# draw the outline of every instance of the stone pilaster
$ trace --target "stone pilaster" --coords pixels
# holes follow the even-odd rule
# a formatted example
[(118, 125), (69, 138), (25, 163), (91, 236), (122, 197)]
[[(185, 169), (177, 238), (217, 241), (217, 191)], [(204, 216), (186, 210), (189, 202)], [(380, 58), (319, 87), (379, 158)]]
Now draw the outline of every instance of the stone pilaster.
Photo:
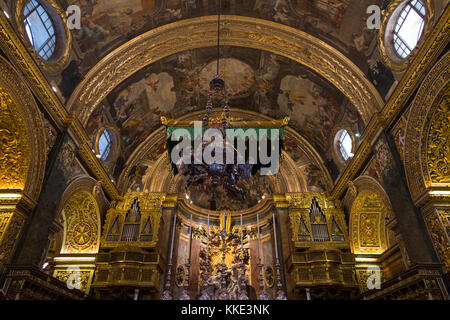
[[(288, 278), (290, 275), (287, 274), (288, 266), (288, 262), (294, 250), (293, 246), (292, 239), (289, 216), (289, 204), (284, 197), (280, 198), (276, 196), (274, 200), (276, 211), (276, 216), (278, 251), (281, 268), (280, 267), (282, 285), (288, 299), (293, 299), (294, 286), (291, 284), (295, 283)], [(280, 228), (284, 225), (283, 229)]]
[(377, 162), (380, 167), (385, 190), (389, 198), (397, 220), (399, 230), (401, 234), (407, 256), (406, 259), (410, 265), (439, 263), (438, 261), (423, 219), (418, 209), (414, 204), (411, 197), (406, 180), (405, 172), (392, 136), (388, 133), (382, 132), (374, 144), (373, 149)]
[(34, 265), (38, 267), (46, 250), (46, 246), (48, 241), (48, 237), (58, 210), (62, 196), (69, 182), (70, 173), (76, 154), (76, 146), (72, 139), (67, 132), (63, 132), (58, 138), (49, 156), (46, 169), (46, 175), (44, 179), (44, 184), (37, 205), (32, 212), (25, 225), (24, 233), (19, 242), (11, 262), (12, 264), (29, 265)]

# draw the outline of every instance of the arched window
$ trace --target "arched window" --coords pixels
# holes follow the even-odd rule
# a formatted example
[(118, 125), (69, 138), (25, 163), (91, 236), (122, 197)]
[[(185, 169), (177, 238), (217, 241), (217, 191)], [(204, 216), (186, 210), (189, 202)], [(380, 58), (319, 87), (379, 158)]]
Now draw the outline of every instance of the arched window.
[(398, 17), (394, 27), (393, 36), (394, 48), (398, 55), (403, 58), (408, 57), (419, 41), (423, 32), (425, 20), (426, 12), (424, 5), (421, 0), (411, 0), (403, 9)]
[(352, 138), (348, 132), (347, 130), (343, 129), (337, 133), (337, 144), (338, 150), (345, 162), (346, 161), (355, 155), (352, 152), (353, 146), (353, 142)]
[(111, 150), (112, 142), (112, 133), (107, 129), (105, 129), (102, 133), (99, 140), (98, 145), (99, 153), (102, 160), (107, 160)]
[(55, 51), (56, 47), (56, 36), (54, 23), (45, 9), (37, 0), (30, 0), (24, 8), (24, 24), (27, 35), (33, 47), (44, 60), (49, 60)]

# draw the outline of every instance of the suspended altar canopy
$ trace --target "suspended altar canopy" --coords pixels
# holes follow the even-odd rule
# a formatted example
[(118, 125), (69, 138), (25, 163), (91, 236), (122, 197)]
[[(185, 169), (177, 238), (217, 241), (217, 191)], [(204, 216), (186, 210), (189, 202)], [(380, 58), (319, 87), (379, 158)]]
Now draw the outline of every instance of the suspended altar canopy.
[[(212, 127), (221, 131), (223, 138), (223, 163), (229, 162), (226, 153), (231, 146), (234, 158), (233, 165), (238, 163), (238, 157), (241, 156), (246, 163), (237, 168), (247, 169), (251, 169), (246, 176), (255, 175), (260, 169), (269, 167), (267, 160), (261, 159), (261, 150), (265, 151), (265, 155), (272, 160), (276, 158), (272, 151), (277, 151), (276, 159), (280, 159), (284, 144), (285, 135), (284, 128), (289, 123), (289, 117), (281, 120), (265, 121), (233, 121), (232, 118), (229, 122), (231, 126), (225, 129), (221, 125), (220, 121), (215, 122), (212, 120), (209, 127), (194, 127), (194, 121), (178, 121), (161, 117), (162, 122), (166, 127), (166, 144), (168, 153), (170, 159), (174, 148), (179, 148), (181, 153), (180, 143), (187, 133), (191, 143), (191, 163), (194, 164), (194, 139), (200, 130), (203, 146), (211, 144), (214, 139), (206, 137), (205, 132)], [(184, 170), (180, 168), (180, 163), (171, 162), (174, 174), (180, 173), (184, 175), (191, 173), (190, 170)], [(242, 138), (245, 147), (243, 151), (237, 137)], [(225, 164), (225, 171), (234, 169), (232, 165)], [(257, 157), (249, 152), (253, 150), (257, 151)], [(227, 143), (228, 139), (233, 142), (230, 147)]]

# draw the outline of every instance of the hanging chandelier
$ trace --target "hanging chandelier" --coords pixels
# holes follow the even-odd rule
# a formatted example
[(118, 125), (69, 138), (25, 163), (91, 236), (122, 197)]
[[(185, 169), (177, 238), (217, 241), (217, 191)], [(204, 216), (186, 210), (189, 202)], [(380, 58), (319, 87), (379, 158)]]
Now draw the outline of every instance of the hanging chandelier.
[[(217, 30), (217, 75), (210, 81), (205, 113), (201, 122), (171, 120), (161, 116), (162, 123), (167, 127), (166, 134), (167, 143), (166, 144), (169, 155), (173, 155), (174, 148), (177, 153), (180, 149), (177, 139), (172, 139), (176, 129), (183, 129), (188, 131), (190, 138), (196, 137), (194, 126), (200, 123), (202, 131), (213, 129), (220, 131), (222, 137), (227, 136), (228, 139), (217, 139), (213, 137), (209, 139), (203, 139), (198, 145), (194, 142), (193, 147), (189, 148), (188, 156), (181, 157), (175, 162), (171, 157), (174, 174), (180, 174), (184, 177), (186, 189), (192, 186), (200, 186), (206, 192), (215, 192), (220, 185), (229, 195), (243, 200), (249, 191), (241, 187), (239, 182), (256, 174), (264, 165), (258, 155), (252, 154), (252, 150), (259, 150), (268, 144), (273, 145), (269, 153), (276, 153), (279, 159), (283, 147), (284, 133), (283, 127), (289, 123), (289, 118), (272, 121), (244, 121), (238, 118), (232, 118), (225, 81), (220, 75), (220, 35), (221, 1), (219, 4)], [(201, 156), (209, 151), (213, 158), (227, 159), (225, 161), (207, 161)], [(268, 128), (278, 131), (276, 146), (275, 148), (272, 134), (266, 132)], [(234, 130), (240, 130), (239, 133), (244, 133), (243, 138), (238, 134), (234, 134), (230, 141), (227, 135)], [(221, 108), (222, 112), (219, 117), (211, 117), (215, 108)], [(242, 143), (237, 142), (241, 137)], [(253, 134), (248, 134), (250, 129)], [(235, 146), (240, 144), (241, 148)], [(231, 160), (229, 154), (233, 155)]]

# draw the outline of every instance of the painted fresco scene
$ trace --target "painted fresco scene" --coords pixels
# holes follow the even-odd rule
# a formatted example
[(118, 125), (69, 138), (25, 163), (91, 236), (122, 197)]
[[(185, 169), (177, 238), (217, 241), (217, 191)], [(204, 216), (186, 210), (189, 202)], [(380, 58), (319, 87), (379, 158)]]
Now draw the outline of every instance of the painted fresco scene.
[[(366, 19), (360, 19), (365, 15), (368, 5), (384, 5), (382, 0), (365, 1), (357, 0), (231, 0), (222, 2), (222, 14), (239, 15), (269, 20), (301, 30), (324, 41), (337, 49), (345, 55), (367, 75), (383, 97), (387, 94), (394, 81), (391, 71), (382, 64), (377, 48), (376, 30), (367, 30)], [(83, 75), (108, 53), (136, 37), (159, 26), (189, 18), (217, 14), (217, 1), (206, 0), (72, 0), (68, 3), (80, 6), (82, 10), (82, 30), (73, 30), (73, 34), (79, 49), (79, 58), (69, 65), (60, 82), (64, 95), (67, 99)]]
[[(291, 120), (289, 125), (300, 132), (319, 152), (329, 165), (329, 169), (335, 176), (339, 173), (332, 162), (331, 152), (333, 129), (338, 125), (343, 124), (355, 131), (362, 133), (364, 126), (356, 110), (335, 87), (311, 70), (286, 58), (254, 49), (234, 47), (222, 47), (221, 74), (227, 84), (227, 91), (230, 97), (230, 107), (254, 111), (280, 120), (288, 115)], [(105, 99), (92, 114), (87, 124), (87, 131), (94, 143), (98, 130), (106, 126), (114, 126), (120, 134), (121, 155), (118, 161), (119, 168), (132, 153), (150, 134), (161, 126), (161, 116), (176, 118), (188, 113), (205, 109), (209, 82), (216, 74), (215, 48), (207, 48), (199, 50), (191, 50), (165, 58), (143, 69), (124, 82)], [(164, 149), (158, 145), (158, 152), (162, 153)], [(120, 172), (118, 167), (114, 172)]]

